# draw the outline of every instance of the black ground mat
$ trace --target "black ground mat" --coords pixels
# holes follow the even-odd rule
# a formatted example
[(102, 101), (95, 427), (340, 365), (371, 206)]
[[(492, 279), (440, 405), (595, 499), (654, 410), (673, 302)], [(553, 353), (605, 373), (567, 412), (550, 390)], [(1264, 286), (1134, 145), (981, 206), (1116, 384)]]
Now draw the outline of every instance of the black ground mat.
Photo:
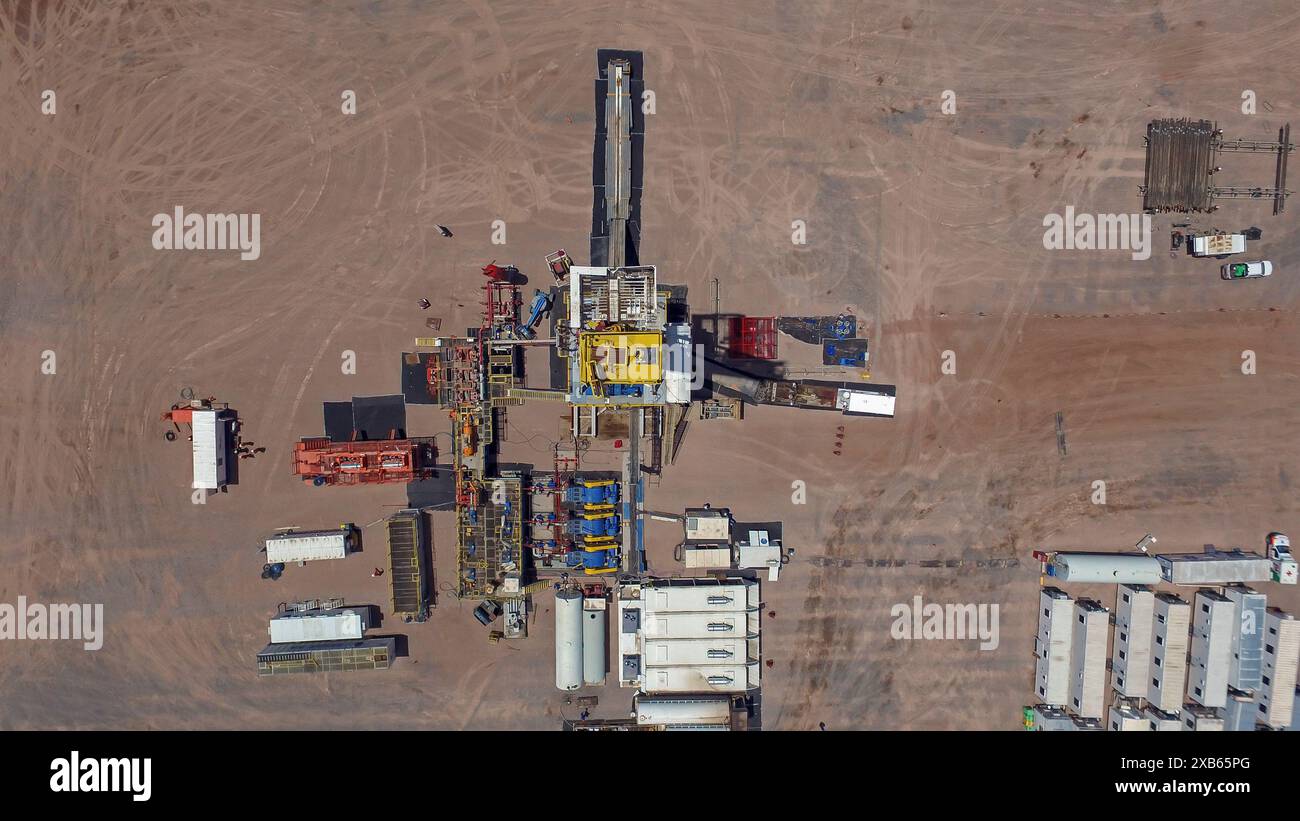
[(449, 465), (438, 469), (433, 477), (410, 482), (406, 486), (409, 508), (431, 508), (441, 510), (449, 510), (454, 508), (455, 500), (455, 484), (453, 471)]
[(358, 438), (376, 440), (388, 438), (391, 431), (396, 431), (398, 437), (405, 436), (406, 418), (404, 398), (401, 394), (365, 397), (353, 397), (352, 403), (353, 413), (353, 427), (359, 434)]
[(344, 402), (323, 402), (324, 416), (324, 429), (325, 435), (335, 442), (345, 442), (351, 440), (353, 429), (353, 410), (351, 401)]

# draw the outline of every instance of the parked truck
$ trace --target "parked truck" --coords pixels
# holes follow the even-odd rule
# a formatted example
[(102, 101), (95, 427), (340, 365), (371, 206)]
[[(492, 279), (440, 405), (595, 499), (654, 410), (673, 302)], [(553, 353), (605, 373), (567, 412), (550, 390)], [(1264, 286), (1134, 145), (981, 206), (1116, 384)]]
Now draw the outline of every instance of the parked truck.
[(1297, 584), (1297, 563), (1291, 552), (1289, 539), (1286, 535), (1279, 532), (1274, 532), (1269, 534), (1266, 541), (1268, 555), (1271, 565), (1271, 580), (1282, 584), (1293, 585)]

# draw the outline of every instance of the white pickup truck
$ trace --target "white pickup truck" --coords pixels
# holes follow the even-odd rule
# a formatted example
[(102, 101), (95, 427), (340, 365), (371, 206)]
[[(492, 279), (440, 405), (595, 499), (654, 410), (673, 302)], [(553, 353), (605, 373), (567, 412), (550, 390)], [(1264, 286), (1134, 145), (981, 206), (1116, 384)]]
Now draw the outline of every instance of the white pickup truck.
[(1297, 563), (1291, 554), (1289, 538), (1282, 533), (1274, 532), (1268, 535), (1266, 542), (1268, 549), (1268, 557), (1271, 563), (1272, 580), (1282, 584), (1297, 585)]
[(1190, 249), (1193, 256), (1200, 257), (1207, 257), (1212, 256), (1221, 257), (1236, 253), (1240, 253), (1246, 251), (1246, 238), (1244, 234), (1212, 234), (1192, 237), (1190, 241)]

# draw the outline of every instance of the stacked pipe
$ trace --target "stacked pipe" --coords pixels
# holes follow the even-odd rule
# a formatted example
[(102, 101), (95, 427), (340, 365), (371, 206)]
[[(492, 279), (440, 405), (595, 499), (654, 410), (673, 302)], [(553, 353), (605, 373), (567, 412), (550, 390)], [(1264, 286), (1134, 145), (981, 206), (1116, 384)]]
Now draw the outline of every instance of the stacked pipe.
[(1148, 127), (1145, 183), (1143, 187), (1145, 209), (1154, 212), (1205, 212), (1211, 210), (1212, 188), (1208, 177), (1213, 166), (1214, 141), (1216, 132), (1214, 124), (1205, 120), (1165, 119), (1151, 122)]

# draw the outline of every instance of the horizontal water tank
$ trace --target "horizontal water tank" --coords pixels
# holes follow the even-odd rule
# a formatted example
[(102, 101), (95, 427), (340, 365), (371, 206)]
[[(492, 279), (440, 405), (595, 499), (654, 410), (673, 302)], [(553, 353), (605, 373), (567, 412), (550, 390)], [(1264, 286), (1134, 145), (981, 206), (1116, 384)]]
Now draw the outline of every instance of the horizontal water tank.
[(1155, 585), (1161, 582), (1161, 564), (1152, 556), (1128, 554), (1056, 553), (1051, 561), (1055, 571), (1054, 576), (1064, 582), (1091, 583), (1135, 584)]

